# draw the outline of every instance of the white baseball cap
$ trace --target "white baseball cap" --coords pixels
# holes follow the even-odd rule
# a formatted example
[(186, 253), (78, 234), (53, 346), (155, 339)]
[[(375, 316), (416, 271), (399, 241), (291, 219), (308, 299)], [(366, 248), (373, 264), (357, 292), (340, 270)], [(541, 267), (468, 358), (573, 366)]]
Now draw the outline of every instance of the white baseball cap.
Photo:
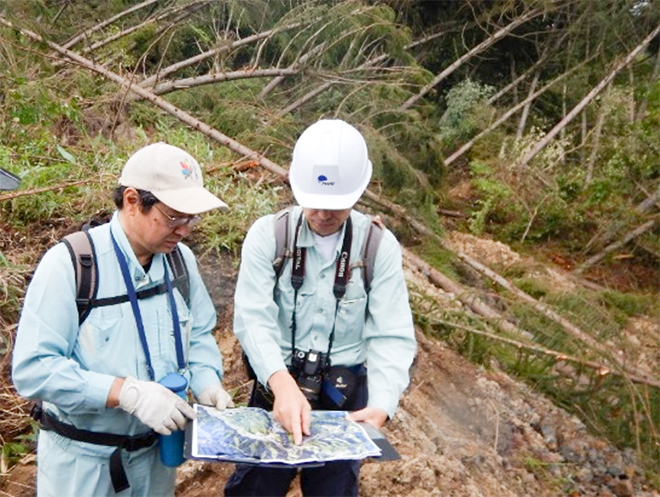
[(217, 208), (224, 210), (228, 208), (227, 204), (204, 188), (201, 169), (197, 161), (190, 155), (182, 149), (162, 142), (158, 142), (147, 146), (134, 153), (126, 162), (119, 180), (119, 185), (149, 191), (160, 201), (172, 209), (185, 214), (197, 214)]

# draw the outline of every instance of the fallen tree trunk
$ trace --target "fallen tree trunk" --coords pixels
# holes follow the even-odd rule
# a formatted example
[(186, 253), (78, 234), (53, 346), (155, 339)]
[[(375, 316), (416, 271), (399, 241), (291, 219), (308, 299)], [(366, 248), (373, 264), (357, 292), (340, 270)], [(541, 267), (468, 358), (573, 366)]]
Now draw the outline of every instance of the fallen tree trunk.
[(641, 214), (646, 212), (651, 209), (654, 205), (660, 208), (660, 182), (657, 189), (653, 194), (649, 195), (646, 199), (636, 206), (636, 211)]
[(158, 81), (179, 70), (196, 64), (202, 61), (214, 56), (269, 37), (277, 32), (295, 28), (300, 26), (300, 23), (294, 23), (283, 27), (272, 29), (225, 44), (211, 50), (206, 51), (188, 59), (183, 60), (169, 66), (161, 69), (155, 74), (147, 78), (140, 82), (140, 86), (147, 88), (154, 85)]
[(30, 195), (42, 193), (50, 191), (60, 190), (68, 187), (81, 185), (97, 181), (97, 179), (90, 179), (84, 180), (64, 183), (48, 187), (39, 188), (19, 191), (7, 194), (0, 195), (0, 202), (17, 198)]
[(650, 220), (626, 234), (623, 238), (609, 245), (604, 249), (574, 269), (574, 274), (580, 274), (597, 263), (610, 253), (625, 245), (635, 238), (652, 229), (658, 221), (658, 218)]
[(616, 65), (614, 69), (604, 78), (557, 124), (554, 127), (543, 139), (538, 141), (532, 148), (520, 161), (516, 166), (521, 167), (526, 165), (566, 127), (603, 89), (607, 87), (620, 71), (626, 67), (660, 32), (660, 25), (659, 25), (648, 35), (627, 55), (623, 61)]
[[(399, 206), (383, 199), (366, 190), (365, 196), (388, 209), (418, 232), (432, 238), (444, 248), (450, 251), (471, 267), (520, 298), (529, 303), (539, 312), (560, 325), (570, 335), (612, 361), (629, 374), (655, 381), (649, 374), (623, 362), (614, 352), (603, 347), (593, 338), (561, 316), (539, 302), (530, 295), (521, 290), (504, 278), (467, 255), (450, 249), (439, 236), (414, 219), (407, 215)], [(439, 287), (460, 296), (463, 292), (462, 287), (446, 277), (419, 258), (410, 252), (404, 250), (404, 257), (407, 257), (424, 272), (433, 275), (434, 281)], [(471, 296), (467, 301), (461, 300), (478, 314), (502, 320), (501, 315), (481, 302), (473, 305), (474, 300)], [(520, 335), (527, 333), (508, 326), (506, 321), (501, 321), (503, 329)]]
[(457, 253), (458, 257), (470, 266), (532, 306), (537, 311), (558, 324), (569, 334), (603, 356), (617, 363), (621, 369), (629, 374), (648, 379), (650, 375), (632, 365), (625, 364), (614, 352), (604, 347), (592, 337), (581, 330), (565, 318), (541, 303), (525, 292), (521, 290), (500, 275), (463, 253)]
[(158, 107), (173, 115), (192, 127), (212, 138), (245, 158), (258, 161), (260, 165), (285, 178), (289, 175), (285, 169), (266, 158), (261, 154), (239, 143), (192, 116), (149, 91), (113, 72), (108, 70), (99, 64), (83, 57), (78, 54), (45, 39), (36, 33), (25, 29), (15, 27), (12, 23), (3, 17), (0, 17), (0, 23), (12, 28), (35, 41), (45, 43), (51, 48), (82, 66), (100, 74), (153, 103)]
[(112, 24), (122, 18), (134, 12), (159, 2), (159, 0), (147, 0), (139, 4), (131, 7), (110, 18), (87, 29), (70, 39), (62, 45), (65, 48), (70, 48), (80, 41), (89, 37), (95, 32), (100, 30)]
[(159, 83), (150, 90), (155, 95), (160, 95), (174, 91), (184, 89), (225, 81), (230, 81), (242, 79), (259, 78), (269, 78), (275, 76), (278, 78), (299, 74), (300, 70), (289, 68), (282, 69), (274, 68), (269, 68), (265, 69), (246, 69), (234, 71), (218, 73), (214, 73), (171, 81)]
[(403, 103), (400, 107), (400, 111), (405, 111), (422, 98), (457, 69), (466, 61), (485, 50), (508, 34), (516, 28), (533, 18), (542, 13), (540, 10), (533, 10), (519, 17), (505, 27), (500, 29), (491, 35), (485, 40), (470, 50), (451, 64), (439, 74), (418, 93)]
[(452, 294), (476, 314), (489, 319), (502, 329), (517, 336), (527, 338), (533, 337), (529, 332), (524, 332), (508, 321), (500, 314), (482, 301), (475, 295), (471, 292), (467, 291), (464, 287), (447, 277), (427, 263), (422, 259), (403, 247), (403, 258), (408, 264), (424, 274), (434, 285)]
[(480, 335), (496, 341), (502, 342), (520, 349), (524, 349), (532, 352), (550, 356), (560, 362), (562, 361), (571, 362), (596, 370), (599, 376), (603, 377), (611, 374), (622, 377), (634, 383), (642, 384), (658, 388), (660, 388), (660, 381), (655, 380), (628, 374), (614, 370), (600, 363), (587, 360), (533, 344), (525, 343), (497, 335), (489, 332), (434, 318), (429, 318), (431, 322), (446, 326), (450, 326), (470, 333)]
[(528, 96), (522, 101), (512, 107), (498, 118), (485, 129), (467, 142), (445, 159), (445, 165), (449, 165), (464, 154), (481, 138), (508, 120), (513, 115), (521, 109), (528, 105), (535, 99), (550, 89), (554, 85), (565, 78), (573, 72), (586, 64), (596, 56), (594, 55), (576, 65), (567, 71), (561, 74), (545, 85)]

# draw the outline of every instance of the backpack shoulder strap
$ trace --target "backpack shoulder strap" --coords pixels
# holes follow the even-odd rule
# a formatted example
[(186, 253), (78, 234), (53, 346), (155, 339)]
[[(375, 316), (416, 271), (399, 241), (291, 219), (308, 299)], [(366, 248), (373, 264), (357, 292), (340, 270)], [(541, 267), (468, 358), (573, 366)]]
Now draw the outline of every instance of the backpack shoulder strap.
[[(369, 229), (362, 248), (362, 261), (357, 264), (363, 267), (363, 280), (365, 288), (365, 292), (369, 293), (371, 286), (377, 250), (382, 238), (385, 228), (384, 224), (380, 216), (369, 216), (370, 220)], [(277, 279), (281, 274), (287, 259), (292, 257), (293, 253), (290, 246), (289, 239), (290, 231), (289, 226), (292, 208), (289, 207), (278, 212), (275, 216), (274, 229), (276, 244), (276, 253), (273, 262), (273, 266)]]
[(173, 251), (169, 252), (166, 256), (168, 262), (172, 270), (173, 274), (174, 285), (177, 287), (184, 299), (187, 305), (190, 306), (190, 286), (188, 270), (179, 245), (177, 245)]
[(365, 291), (368, 294), (371, 288), (371, 283), (373, 276), (376, 254), (384, 232), (385, 227), (380, 216), (370, 217), (370, 226), (366, 237), (364, 243), (362, 251), (363, 271), (363, 280)]
[(274, 226), (274, 231), (276, 243), (276, 249), (275, 258), (273, 261), (273, 267), (276, 274), (276, 278), (279, 278), (286, 263), (286, 259), (292, 256), (289, 240), (289, 222), (291, 215), (292, 208), (290, 207), (280, 211), (275, 215)]
[(65, 236), (62, 241), (66, 246), (69, 251), (74, 269), (77, 290), (76, 303), (78, 309), (79, 321), (79, 325), (83, 322), (89, 314), (92, 307), (92, 302), (95, 297), (98, 290), (98, 269), (94, 247), (91, 237), (87, 231), (83, 230)]

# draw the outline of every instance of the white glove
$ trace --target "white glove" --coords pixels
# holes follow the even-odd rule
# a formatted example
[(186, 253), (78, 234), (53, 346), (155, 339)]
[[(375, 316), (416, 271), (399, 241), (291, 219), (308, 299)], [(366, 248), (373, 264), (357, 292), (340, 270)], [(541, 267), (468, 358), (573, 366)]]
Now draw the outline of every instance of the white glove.
[(198, 399), (200, 404), (214, 407), (219, 410), (223, 410), (228, 407), (234, 407), (233, 401), (230, 395), (225, 391), (220, 383), (217, 383), (203, 390)]
[(187, 418), (194, 419), (196, 414), (193, 408), (180, 397), (162, 385), (155, 382), (141, 381), (129, 376), (125, 380), (119, 395), (119, 408), (120, 408), (135, 416), (142, 422), (158, 433), (164, 435), (170, 435), (172, 431), (185, 429)]

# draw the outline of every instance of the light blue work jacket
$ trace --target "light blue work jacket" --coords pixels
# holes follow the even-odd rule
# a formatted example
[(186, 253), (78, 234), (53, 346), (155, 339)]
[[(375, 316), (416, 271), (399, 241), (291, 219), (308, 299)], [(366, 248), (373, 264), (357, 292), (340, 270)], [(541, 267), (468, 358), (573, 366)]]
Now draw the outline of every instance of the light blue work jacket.
[[(366, 362), (368, 369), (368, 406), (381, 408), (393, 417), (401, 395), (409, 381), (409, 371), (416, 349), (413, 324), (402, 266), (401, 249), (394, 235), (386, 229), (377, 252), (370, 292), (366, 294), (362, 280), (362, 268), (352, 267), (346, 293), (341, 300), (336, 314), (335, 335), (331, 351), (331, 365), (350, 366)], [(291, 359), (291, 329), (294, 293), (291, 283), (291, 261), (287, 262), (278, 281), (272, 264), (275, 257), (274, 214), (258, 219), (248, 232), (243, 247), (234, 305), (234, 330), (260, 382), (266, 384), (272, 374), (285, 368)], [(335, 317), (336, 301), (333, 291), (337, 258), (341, 250), (344, 226), (332, 259), (326, 262), (314, 245), (313, 234), (304, 221), (298, 237), (298, 246), (307, 248), (304, 282), (297, 295), (295, 345), (297, 349), (327, 352), (330, 334)], [(351, 266), (361, 259), (361, 252), (370, 221), (365, 215), (352, 210), (353, 237), (350, 258)], [(291, 230), (289, 239), (293, 240), (296, 223), (303, 209), (295, 207), (288, 222)]]
[[(59, 419), (80, 429), (130, 435), (147, 432), (149, 428), (132, 415), (120, 409), (105, 407), (111, 385), (116, 377), (131, 376), (148, 381), (145, 355), (139, 339), (135, 318), (129, 302), (110, 306), (93, 308), (81, 327), (78, 322), (74, 269), (67, 247), (61, 243), (49, 249), (38, 265), (27, 291), (19, 323), (13, 355), (13, 380), (18, 392), (25, 397), (44, 400), (44, 408), (57, 415)], [(185, 357), (188, 365), (186, 375), (193, 393), (197, 396), (204, 388), (222, 381), (221, 357), (213, 332), (216, 322), (216, 312), (198, 271), (194, 255), (187, 246), (180, 244), (190, 279), (190, 309), (178, 290), (174, 289)], [(99, 280), (98, 299), (127, 294), (110, 235), (111, 230), (127, 261), (137, 291), (164, 282), (163, 254), (155, 254), (147, 274), (139, 263), (120, 224), (116, 212), (110, 223), (89, 230), (96, 252)], [(168, 373), (178, 371), (173, 330), (173, 321), (167, 293), (138, 301), (156, 381)], [(71, 443), (82, 455), (109, 455), (115, 448), (76, 442)], [(173, 271), (168, 268), (169, 278)]]

